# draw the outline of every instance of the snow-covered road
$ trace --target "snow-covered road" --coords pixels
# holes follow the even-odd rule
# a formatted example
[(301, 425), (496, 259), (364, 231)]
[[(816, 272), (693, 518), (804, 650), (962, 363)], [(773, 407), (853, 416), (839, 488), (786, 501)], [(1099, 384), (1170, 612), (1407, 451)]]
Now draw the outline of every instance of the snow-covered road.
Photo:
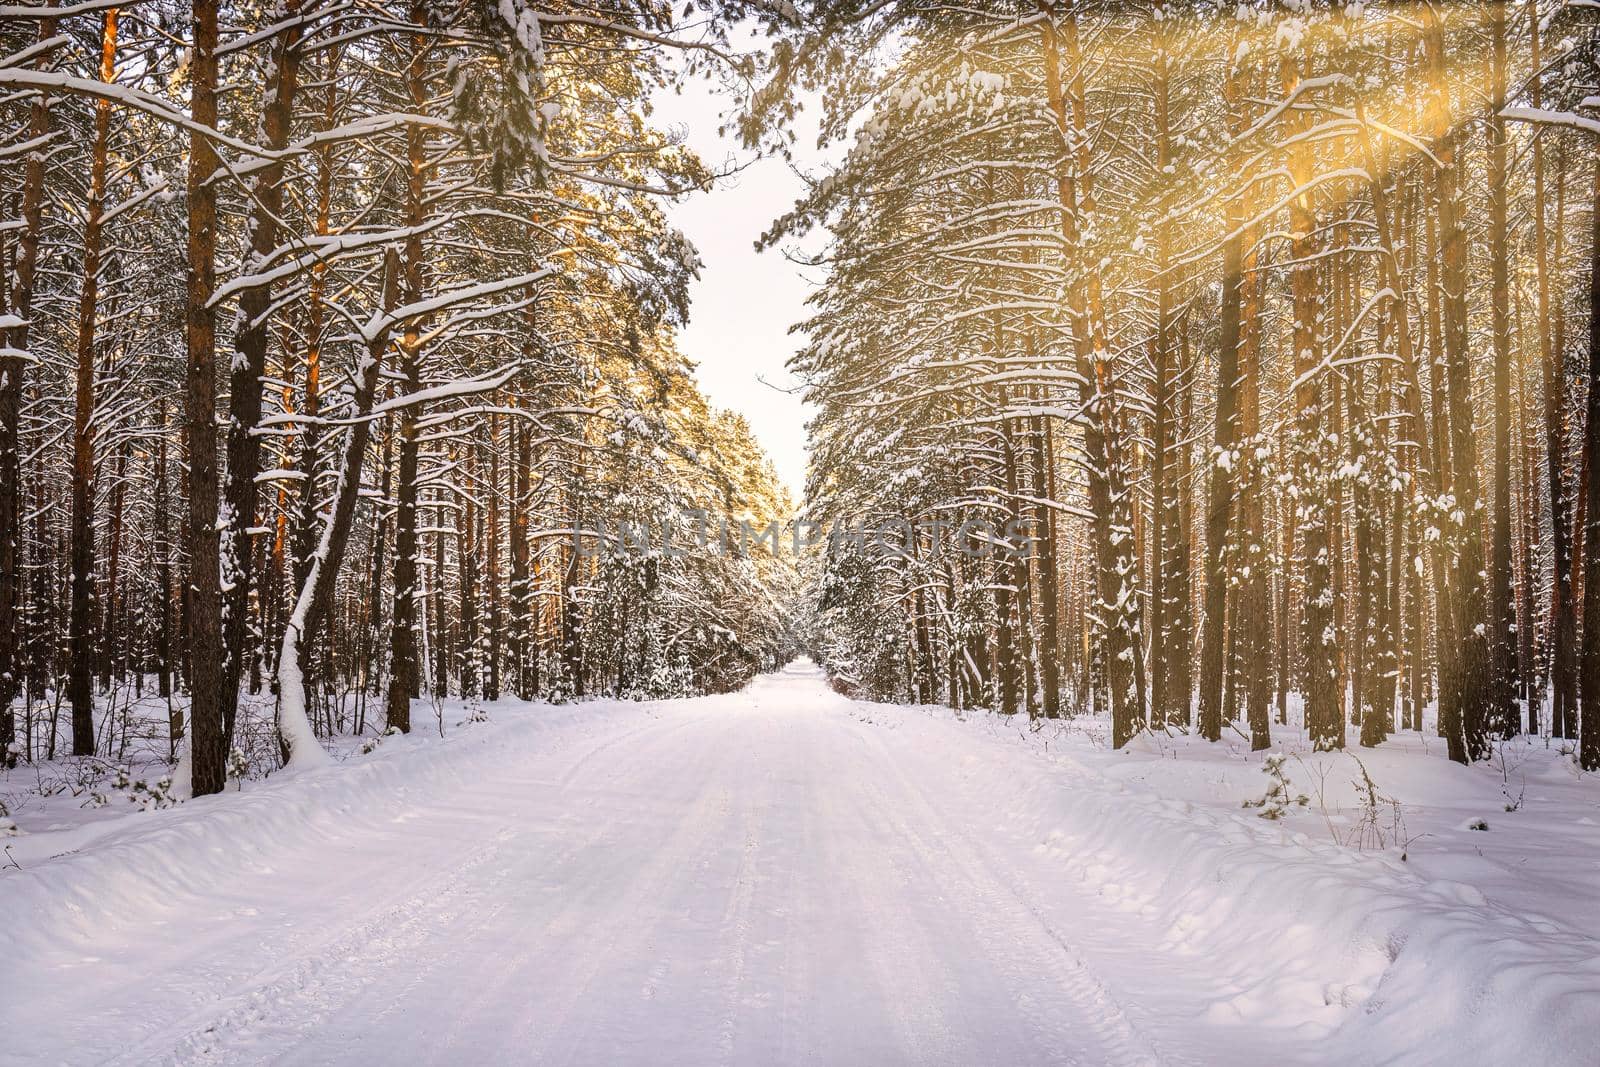
[[(733, 696), (659, 704), (547, 710), (559, 719), (530, 729), (492, 723), (477, 742), (406, 750), (375, 771), (348, 766), (219, 802), (148, 816), (150, 826), (113, 845), (43, 864), (9, 921), (24, 929), (0, 969), (0, 1062), (771, 1064), (1282, 1062), (1308, 1059), (1359, 1004), (1388, 958), (1380, 952), (1310, 964), (1336, 967), (1359, 992), (1321, 982), (1310, 996), (1279, 972), (1262, 973), (1260, 988), (1239, 981), (1237, 955), (1212, 964), (1204, 941), (1150, 902), (1160, 886), (1122, 883), (1099, 862), (1075, 867), (1009, 811), (1045, 767), (966, 722), (883, 718), (831, 692), (815, 669), (803, 663)], [(1313, 932), (1267, 929), (1285, 954), (1319, 951)]]

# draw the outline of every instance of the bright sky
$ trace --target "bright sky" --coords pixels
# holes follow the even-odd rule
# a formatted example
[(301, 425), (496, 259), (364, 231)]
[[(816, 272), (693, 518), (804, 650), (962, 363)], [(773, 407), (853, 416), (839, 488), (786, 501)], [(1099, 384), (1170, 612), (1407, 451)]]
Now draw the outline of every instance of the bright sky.
[[(806, 186), (783, 159), (765, 158), (721, 182), (711, 193), (700, 193), (667, 209), (670, 219), (695, 243), (705, 264), (701, 279), (691, 289), (691, 320), (680, 336), (683, 351), (698, 364), (698, 379), (711, 404), (743, 413), (798, 504), (803, 494), (806, 466), (805, 422), (809, 413), (795, 390), (798, 384), (783, 366), (800, 341), (787, 330), (806, 315), (804, 301), (814, 286), (778, 249), (756, 254), (753, 243), (775, 218), (790, 208)], [(709, 82), (696, 79), (680, 95), (666, 91), (654, 97), (654, 125), (683, 131), (687, 144), (714, 170), (728, 170), (730, 162), (750, 159), (734, 137), (719, 137), (718, 128), (730, 101)], [(814, 138), (796, 146), (796, 159), (803, 159)]]

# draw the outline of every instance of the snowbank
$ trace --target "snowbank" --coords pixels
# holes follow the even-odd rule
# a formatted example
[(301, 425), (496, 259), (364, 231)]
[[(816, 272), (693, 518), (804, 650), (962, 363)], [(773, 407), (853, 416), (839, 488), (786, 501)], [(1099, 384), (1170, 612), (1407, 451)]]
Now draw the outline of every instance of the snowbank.
[(434, 792), (460, 785), (486, 759), (510, 759), (532, 748), (556, 747), (599, 732), (614, 732), (629, 719), (649, 719), (650, 706), (607, 700), (560, 706), (507, 702), (488, 706), (490, 721), (455, 726), (444, 739), (425, 731), (385, 738), (373, 752), (333, 764), (247, 783), (243, 789), (161, 810), (135, 812), (68, 831), (27, 834), (9, 840), (11, 857), (22, 868), (0, 871), (0, 895), (4, 898), (8, 921), (0, 926), (0, 955), (14, 959), (72, 936), (87, 944), (181, 909), (183, 902), (203, 895), (243, 869), (271, 878), (273, 856), (307, 840), (386, 819), (408, 795)]
[[(1278, 823), (1240, 805), (1265, 789), (1260, 760), (1224, 747), (1180, 741), (1181, 754), (1159, 744), (1126, 754), (1097, 747), (1092, 733), (1052, 728), (1029, 734), (1026, 724), (981, 715), (959, 723), (947, 710), (860, 705), (862, 713), (901, 732), (895, 747), (916, 761), (952, 748), (915, 736), (954, 732), (967, 755), (957, 778), (963, 805), (997, 805), (1006, 827), (1063, 876), (1145, 920), (1163, 951), (1183, 956), (1234, 995), (1209, 1007), (1209, 1023), (1280, 1027), (1331, 1061), (1594, 1063), (1597, 1055), (1594, 1022), (1600, 1015), (1600, 940), (1548, 915), (1593, 906), (1594, 894), (1561, 899), (1568, 886), (1557, 880), (1523, 888), (1544, 893), (1543, 907), (1515, 912), (1467, 881), (1428, 876), (1399, 846), (1362, 851), (1334, 841), (1350, 822), (1347, 754), (1316, 754), (1288, 764), (1301, 791), (1318, 768), (1345, 791), (1330, 821), (1318, 810), (1328, 799)], [(1476, 798), (1495, 821), (1496, 779), (1493, 769), (1459, 767), (1414, 751), (1373, 774), (1388, 790), (1400, 785), (1390, 770), (1415, 772), (1425, 798), (1439, 796), (1442, 784)], [(1202, 778), (1225, 781), (1241, 771), (1254, 783), (1210, 804), (1179, 796)], [(1568, 867), (1592, 877), (1600, 863), (1600, 840), (1592, 836), (1565, 856)], [(1600, 782), (1583, 781), (1578, 804), (1600, 802)], [(1571, 825), (1583, 812), (1570, 804), (1548, 814)], [(1493, 872), (1492, 865), (1456, 865), (1464, 878)], [(1419, 799), (1409, 832), (1432, 823)], [(1019, 774), (1019, 750), (1034, 754), (1034, 770)], [(1513, 832), (1537, 835), (1541, 825), (1523, 820)], [(1123, 993), (1142, 979), (1131, 972), (1116, 984)], [(1462, 828), (1454, 840), (1488, 837)], [(1384, 761), (1362, 750), (1363, 762)]]

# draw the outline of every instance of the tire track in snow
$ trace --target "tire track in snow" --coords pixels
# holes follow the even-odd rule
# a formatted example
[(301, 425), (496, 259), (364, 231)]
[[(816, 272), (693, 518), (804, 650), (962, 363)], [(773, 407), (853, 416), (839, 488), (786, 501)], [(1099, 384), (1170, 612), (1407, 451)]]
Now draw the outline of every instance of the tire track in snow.
[[(994, 941), (1029, 948), (1059, 981), (1102, 1044), (1092, 1063), (1160, 1064), (1167, 1061), (1151, 1037), (1133, 1022), (1125, 1008), (1088, 964), (1082, 951), (1045, 918), (1039, 908), (1016, 889), (1015, 880), (996, 877), (993, 862), (976, 854), (963, 828), (933, 808), (922, 787), (905, 774), (899, 754), (890, 751), (879, 730), (866, 730), (852, 717), (850, 727), (864, 736), (875, 749), (877, 769), (887, 773), (899, 788), (891, 799), (878, 784), (882, 778), (857, 774), (854, 779), (871, 787), (894, 826), (905, 837), (916, 842), (918, 858), (937, 885), (952, 868), (981, 905), (970, 910), (972, 919), (989, 927)], [(1017, 927), (1034, 927), (1059, 951), (1040, 952), (1038, 939), (1018, 935)], [(1003, 916), (1020, 914), (1027, 917), (1005, 932)], [(1013, 958), (1009, 972), (1014, 981), (1019, 975)], [(1028, 1019), (1037, 1027), (1042, 1017), (1031, 1013)], [(914, 822), (905, 814), (909, 806), (919, 818)]]
[[(573, 953), (564, 966), (567, 981), (543, 1000), (529, 1005), (528, 1025), (514, 1044), (533, 1062), (584, 1062), (578, 1052), (600, 1021), (590, 1012), (592, 988), (608, 965), (629, 959), (650, 943), (667, 910), (660, 905), (671, 898), (669, 891), (697, 854), (706, 851), (725, 824), (720, 803), (722, 793), (714, 779), (703, 780), (682, 820), (655, 848), (626, 883), (622, 893), (598, 916), (592, 912), (595, 886), (567, 886), (568, 903), (546, 927), (538, 945), (548, 951), (550, 937), (563, 937), (564, 946)], [(648, 752), (635, 754), (639, 760), (658, 767), (668, 767), (692, 780), (714, 753), (701, 745), (698, 761), (665, 759), (659, 750), (647, 761)], [(656, 744), (675, 739), (681, 730), (652, 739)]]

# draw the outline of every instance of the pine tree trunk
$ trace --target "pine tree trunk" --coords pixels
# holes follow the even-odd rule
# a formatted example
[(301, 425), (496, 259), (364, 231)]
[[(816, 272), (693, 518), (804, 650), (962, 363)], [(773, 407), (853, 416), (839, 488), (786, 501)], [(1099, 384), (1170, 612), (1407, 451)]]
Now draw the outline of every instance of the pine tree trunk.
[(499, 462), (501, 449), (497, 415), (491, 414), (488, 425), (489, 463), (486, 527), (486, 575), (488, 599), (487, 642), (484, 698), (490, 701), (499, 700), (501, 689), (500, 669), (501, 609), (500, 571), (500, 495)]
[[(1224, 242), (1217, 364), (1216, 402), (1211, 457), (1208, 465), (1198, 727), (1201, 736), (1212, 741), (1220, 740), (1223, 720), (1228, 611), (1226, 554), (1235, 506), (1234, 472), (1237, 459), (1239, 358), (1242, 334), (1243, 270), (1243, 205), (1235, 200), (1227, 216), (1230, 235)], [(1245, 122), (1242, 110), (1247, 87), (1245, 72), (1232, 66), (1223, 87), (1232, 129), (1241, 130)], [(1236, 49), (1239, 42), (1236, 38), (1229, 43)]]
[(528, 493), (528, 431), (520, 421), (513, 421), (508, 428), (510, 447), (508, 478), (510, 484), (508, 534), (510, 538), (511, 660), (510, 667), (513, 687), (519, 699), (527, 700), (533, 698), (528, 686), (527, 661), (529, 657), (533, 622), (530, 612), (527, 497)]
[(477, 631), (477, 588), (478, 550), (480, 545), (478, 512), (476, 505), (477, 480), (474, 460), (476, 453), (475, 442), (468, 441), (463, 459), (468, 491), (462, 509), (457, 512), (457, 555), (459, 608), (459, 686), (462, 697), (474, 700), (479, 694), (478, 638)]
[[(231, 745), (248, 631), (247, 613), (254, 576), (251, 529), (255, 527), (261, 448), (260, 427), (273, 292), (270, 282), (246, 288), (239, 297), (230, 380), (226, 481), (224, 487), (223, 569), (227, 590), (224, 600), (226, 658), (223, 673), (224, 731)], [(283, 0), (280, 17), (289, 24), (277, 35), (265, 83), (259, 133), (260, 142), (270, 150), (281, 151), (288, 142), (299, 80), (301, 30), (296, 22), (303, 0)], [(249, 196), (251, 208), (246, 230), (251, 242), (245, 260), (247, 274), (258, 272), (279, 241), (278, 219), (283, 205), (283, 164), (274, 159), (257, 170)]]
[[(1177, 377), (1173, 285), (1169, 274), (1172, 254), (1172, 225), (1164, 216), (1157, 233), (1156, 266), (1156, 320), (1151, 357), (1155, 375), (1153, 403), (1151, 474), (1152, 547), (1150, 573), (1150, 616), (1151, 722), (1158, 727), (1184, 718), (1189, 699), (1181, 665), (1189, 656), (1187, 635), (1181, 634), (1174, 622), (1188, 593), (1187, 559), (1180, 559), (1182, 534), (1179, 495), (1185, 490), (1175, 476), (1178, 435), (1175, 431)], [(1172, 162), (1170, 103), (1172, 64), (1166, 20), (1155, 23), (1157, 39), (1154, 87), (1157, 167), (1164, 174)]]
[(443, 534), (445, 518), (441, 500), (436, 489), (432, 523), (434, 547), (432, 576), (428, 584), (433, 606), (432, 645), (434, 656), (433, 686), (432, 691), (435, 698), (442, 699), (448, 695), (448, 684), (453, 638), (448, 627), (444, 582), (445, 574), (445, 539)]
[(1583, 548), (1583, 615), (1580, 688), (1579, 761), (1584, 770), (1600, 770), (1600, 477), (1594, 476), (1596, 461), (1600, 459), (1600, 137), (1594, 140), (1594, 174), (1591, 265), (1589, 303), (1589, 352), (1587, 372), (1588, 394), (1583, 449), (1583, 465), (1589, 476), (1585, 478), (1585, 518)]
[[(1040, 659), (1041, 667), (1042, 709), (1045, 717), (1053, 719), (1060, 717), (1060, 669), (1061, 651), (1059, 634), (1058, 565), (1055, 509), (1048, 503), (1055, 500), (1053, 444), (1049, 424), (1041, 415), (1032, 418), (1032, 430), (1037, 456), (1034, 472), (1034, 495), (1039, 502), (1036, 519), (1039, 535), (1037, 566), (1039, 574), (1042, 618)], [(952, 691), (950, 699), (957, 699)]]
[[(278, 718), (279, 743), (289, 764), (327, 759), (318, 744), (307, 714), (309, 692), (302, 664), (308, 659), (333, 604), (337, 578), (349, 541), (360, 489), (362, 467), (371, 433), (372, 420), (366, 417), (372, 410), (382, 372), (384, 354), (390, 343), (387, 330), (369, 339), (366, 354), (359, 367), (351, 403), (352, 418), (338, 467), (331, 509), (322, 524), (316, 547), (307, 557), (307, 570), (299, 585), (294, 607), (284, 631), (277, 662)], [(384, 310), (390, 311), (398, 304), (400, 267), (397, 254), (391, 249), (385, 253), (382, 290)]]
[[(1115, 747), (1120, 748), (1145, 727), (1147, 717), (1139, 581), (1131, 496), (1123, 450), (1126, 436), (1117, 380), (1106, 330), (1102, 286), (1097, 266), (1088, 262), (1081, 235), (1092, 228), (1095, 205), (1081, 53), (1075, 4), (1066, 2), (1057, 7), (1061, 18), (1042, 21), (1047, 99), (1065, 152), (1073, 158), (1069, 169), (1064, 163), (1056, 181), (1063, 240), (1072, 260), (1068, 299), (1085, 422), (1084, 443), (1087, 460), (1092, 539), (1095, 547), (1095, 602), (1091, 624), (1105, 667)], [(1062, 75), (1063, 59), (1071, 75), (1065, 82)]]
[[(992, 579), (994, 608), (996, 620), (994, 650), (997, 677), (996, 710), (1005, 716), (1018, 712), (1020, 658), (1017, 653), (1015, 632), (1013, 624), (1013, 575), (1003, 553), (995, 561), (995, 572)], [(1002, 430), (997, 433), (1001, 466), (1005, 468), (1005, 479), (1008, 486), (1014, 487), (1016, 481), (1008, 433)], [(993, 360), (997, 366), (1003, 358), (998, 324), (994, 332)], [(1006, 424), (1003, 414), (1007, 400), (1005, 391), (1002, 387), (996, 394), (996, 410), (1002, 413), (1001, 424)], [(1011, 514), (1009, 507), (1003, 504), (1004, 514)]]
[[(186, 312), (188, 480), (189, 602), (186, 617), (191, 703), (192, 792), (197, 796), (220, 792), (226, 782), (227, 740), (225, 722), (224, 657), (222, 578), (219, 562), (219, 461), (215, 420), (217, 404), (216, 325), (211, 300), (215, 287), (215, 264), (217, 184), (210, 180), (219, 162), (207, 135), (192, 131), (189, 144), (188, 197), (188, 299)], [(217, 120), (217, 80), (218, 0), (194, 0), (190, 98), (192, 119), (203, 128), (215, 128)]]
[(120, 680), (126, 653), (126, 629), (120, 622), (120, 585), (129, 445), (125, 441), (119, 449), (112, 479), (108, 537), (109, 545), (102, 619), (100, 624), (99, 663), (102, 691), (110, 692), (114, 674)]
[[(11, 277), (11, 312), (17, 324), (0, 329), (0, 348), (18, 355), (0, 355), (0, 619), (13, 620), (23, 599), (24, 576), (23, 547), (24, 504), (19, 436), (37, 266), (42, 230), (42, 214), (45, 188), (43, 152), (30, 152), (25, 160), (19, 217), (22, 227)], [(11, 747), (16, 737), (13, 703), (21, 691), (24, 671), (19, 643), (20, 626), (0, 626), (0, 766), (12, 765)], [(42, 92), (35, 97), (29, 111), (28, 140), (41, 142), (50, 130), (49, 96)], [(46, 41), (56, 33), (56, 19), (40, 19), (37, 40)], [(30, 624), (43, 606), (42, 598), (30, 598)], [(35, 64), (38, 70), (46, 69), (49, 54), (42, 51)], [(0, 284), (0, 318), (5, 317), (4, 286)], [(46, 0), (47, 6), (54, 8), (58, 0)]]
[[(1013, 551), (1009, 580), (1015, 591), (1018, 647), (1014, 667), (1021, 704), (1032, 718), (1038, 715), (1038, 699), (1033, 638), (1034, 616), (1030, 571), (1031, 545), (1007, 538)], [(1012, 419), (1002, 417), (1001, 428), (1008, 500), (1006, 510), (1011, 527), (1031, 539), (1033, 533), (1020, 500), (1026, 474), (1021, 468), (1026, 452), (1018, 446)]]
[[(90, 167), (78, 318), (74, 406), (70, 531), (69, 692), (73, 755), (93, 755), (95, 748), (92, 687), (96, 643), (93, 631), (95, 547), (92, 510), (95, 485), (94, 429), (92, 422), (95, 400), (95, 367), (98, 288), (102, 254), (102, 219), (107, 177), (107, 162), (111, 101), (99, 98), (95, 103), (94, 130), (90, 154)], [(118, 11), (113, 7), (104, 14), (99, 71), (101, 80), (109, 82), (114, 78)]]
[[(417, 620), (418, 538), (417, 528), (418, 412), (415, 405), (406, 406), (400, 417), (395, 526), (394, 601), (390, 634), (390, 674), (387, 701), (388, 728), (411, 731), (410, 702), (418, 694), (419, 672), (414, 628)], [(426, 136), (422, 127), (412, 123), (407, 130), (408, 177), (406, 219), (409, 232), (404, 245), (404, 299), (409, 307), (422, 299), (423, 248), (419, 228), (425, 219), (424, 197), (427, 165)], [(406, 71), (406, 87), (414, 112), (424, 113), (427, 102), (425, 67), (429, 38), (419, 31), (412, 38), (413, 49)], [(408, 394), (421, 391), (419, 324), (414, 316), (406, 324), (400, 346), (401, 379)], [(413, 3), (413, 23), (420, 27), (426, 24), (426, 12), (420, 3)]]
[(1491, 331), (1494, 354), (1494, 488), (1491, 511), (1492, 545), (1489, 574), (1488, 605), (1489, 682), (1486, 692), (1488, 703), (1484, 710), (1485, 726), (1505, 735), (1515, 735), (1519, 727), (1514, 703), (1515, 647), (1511, 638), (1517, 627), (1512, 592), (1511, 437), (1511, 338), (1509, 270), (1510, 250), (1507, 229), (1509, 175), (1506, 122), (1498, 117), (1506, 102), (1506, 4), (1489, 4), (1490, 58), (1490, 117), (1488, 123), (1488, 164), (1489, 256), (1491, 263)]
[[(1577, 639), (1573, 592), (1572, 532), (1566, 474), (1566, 444), (1567, 414), (1563, 346), (1554, 342), (1553, 334), (1548, 229), (1546, 210), (1545, 139), (1537, 129), (1533, 137), (1534, 222), (1538, 333), (1544, 406), (1545, 455), (1552, 571), (1549, 618), (1550, 727), (1553, 737), (1572, 737), (1570, 725), (1577, 702), (1577, 680), (1572, 658)], [(1531, 107), (1542, 108), (1542, 56), (1538, 4), (1528, 5), (1533, 76), (1529, 88)], [(1564, 226), (1564, 170), (1557, 166), (1556, 225), (1558, 242)], [(1537, 732), (1537, 708), (1533, 708), (1530, 732)]]
[[(418, 693), (419, 676), (415, 629), (417, 608), (418, 546), (417, 521), (417, 480), (418, 450), (416, 416), (409, 408), (400, 416), (395, 518), (395, 554), (393, 570), (393, 609), (391, 613), (386, 728), (410, 732), (410, 702)], [(415, 333), (408, 329), (406, 338), (401, 343), (401, 379), (409, 392), (420, 387), (416, 353), (407, 347), (415, 343)]]
[[(1240, 262), (1238, 381), (1234, 396), (1238, 461), (1234, 471), (1237, 512), (1233, 534), (1238, 560), (1230, 567), (1239, 589), (1231, 619), (1231, 639), (1238, 652), (1238, 676), (1254, 752), (1270, 747), (1272, 679), (1270, 650), (1274, 639), (1271, 597), (1269, 593), (1264, 504), (1269, 492), (1264, 473), (1266, 441), (1261, 432), (1264, 273), (1259, 270), (1258, 227), (1249, 227), (1242, 237), (1246, 248)], [(1241, 214), (1247, 219), (1255, 213), (1255, 197), (1248, 188), (1241, 193)]]
[[(1296, 493), (1293, 505), (1301, 546), (1301, 571), (1304, 576), (1302, 607), (1303, 692), (1306, 726), (1313, 743), (1319, 747), (1343, 747), (1345, 724), (1338, 681), (1337, 640), (1334, 624), (1335, 592), (1332, 568), (1328, 510), (1331, 505), (1323, 435), (1327, 403), (1321, 384), (1323, 302), (1317, 288), (1316, 254), (1318, 250), (1316, 217), (1309, 193), (1302, 191), (1312, 176), (1310, 156), (1302, 142), (1290, 152), (1290, 182), (1297, 192), (1289, 203), (1290, 235), (1293, 364), (1296, 384), (1293, 395), (1292, 478)], [(1304, 76), (1297, 62), (1286, 53), (1280, 61), (1281, 88), (1286, 96), (1296, 90)], [(1304, 118), (1294, 119), (1292, 133), (1303, 129)]]

